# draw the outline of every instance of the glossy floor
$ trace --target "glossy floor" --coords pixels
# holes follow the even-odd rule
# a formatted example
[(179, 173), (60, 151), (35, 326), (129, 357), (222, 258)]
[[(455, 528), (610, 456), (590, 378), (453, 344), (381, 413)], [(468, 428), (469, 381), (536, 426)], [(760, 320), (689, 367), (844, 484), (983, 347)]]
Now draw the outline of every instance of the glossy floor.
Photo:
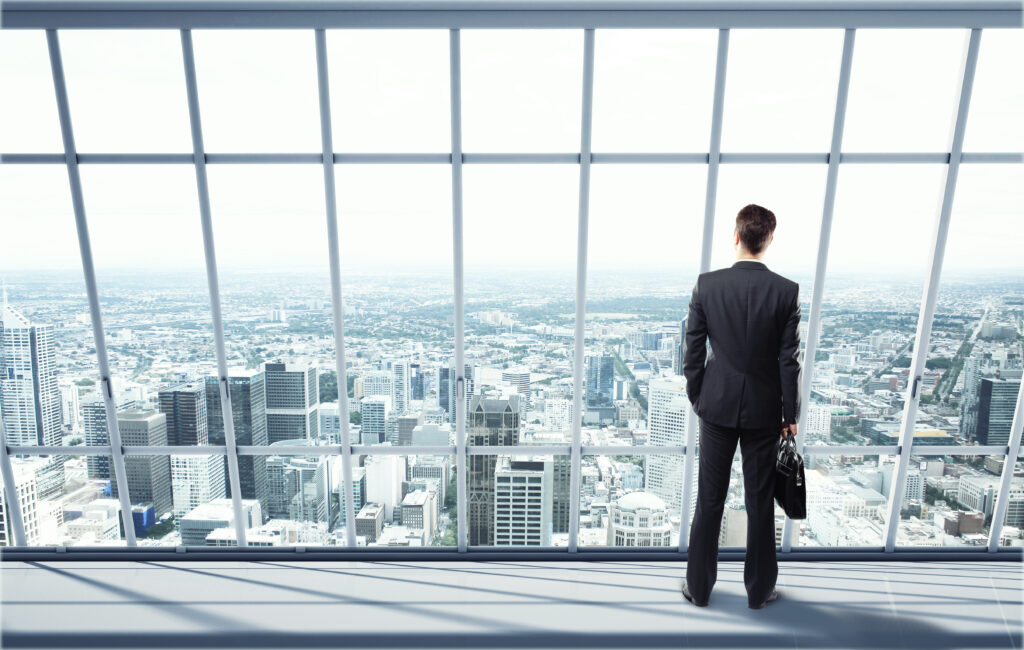
[(684, 564), (646, 561), (602, 562), (7, 562), (1, 563), (3, 648), (542, 648), (549, 647), (600, 648), (762, 647), (788, 648), (1021, 648), (1023, 571), (1019, 562), (781, 562), (778, 600), (761, 610), (747, 609), (741, 562), (722, 562), (709, 608), (695, 608), (680, 593)]

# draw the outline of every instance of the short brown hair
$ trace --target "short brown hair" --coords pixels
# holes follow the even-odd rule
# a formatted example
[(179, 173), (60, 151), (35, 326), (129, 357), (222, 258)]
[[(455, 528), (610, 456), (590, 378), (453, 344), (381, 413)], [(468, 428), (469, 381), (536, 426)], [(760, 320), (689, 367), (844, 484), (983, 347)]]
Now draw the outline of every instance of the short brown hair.
[(739, 211), (736, 218), (735, 232), (739, 234), (741, 243), (750, 253), (757, 255), (765, 248), (776, 226), (776, 218), (773, 212), (761, 206), (754, 204), (748, 204)]

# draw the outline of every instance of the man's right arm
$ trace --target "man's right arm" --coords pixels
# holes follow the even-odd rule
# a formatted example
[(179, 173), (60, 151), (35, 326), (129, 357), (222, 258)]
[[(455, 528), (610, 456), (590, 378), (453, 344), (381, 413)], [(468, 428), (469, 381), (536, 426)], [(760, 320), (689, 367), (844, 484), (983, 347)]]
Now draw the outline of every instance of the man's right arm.
[(686, 380), (686, 391), (691, 404), (695, 403), (699, 396), (704, 375), (706, 358), (707, 325), (705, 315), (699, 299), (699, 277), (693, 289), (689, 304), (683, 348), (683, 373)]

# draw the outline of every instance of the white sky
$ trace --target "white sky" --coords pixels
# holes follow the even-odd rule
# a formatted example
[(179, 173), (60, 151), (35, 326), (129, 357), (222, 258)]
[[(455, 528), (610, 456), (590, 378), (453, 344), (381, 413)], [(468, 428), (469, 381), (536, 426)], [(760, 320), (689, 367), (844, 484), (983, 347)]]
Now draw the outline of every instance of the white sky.
[[(464, 151), (469, 152), (571, 152), (579, 150), (583, 34), (580, 30), (510, 31), (465, 30), (462, 37)], [(717, 33), (713, 30), (597, 31), (593, 147), (596, 152), (705, 152), (708, 146)], [(447, 30), (329, 31), (328, 37), (334, 141), (337, 152), (447, 152), (450, 146)], [(319, 152), (320, 140), (313, 31), (196, 31), (194, 36), (205, 143), (208, 152)], [(70, 31), (60, 33), (78, 152), (189, 152), (191, 147), (178, 31)], [(734, 30), (731, 35), (722, 139), (723, 152), (828, 151), (843, 30)], [(946, 151), (959, 69), (966, 41), (966, 30), (860, 30), (857, 34), (843, 151)], [(574, 165), (465, 165), (464, 175), (466, 271), (501, 266), (575, 271), (579, 169)], [(590, 268), (695, 269), (699, 257), (706, 179), (704, 165), (593, 165), (590, 232)], [(154, 270), (204, 268), (194, 172), (190, 165), (82, 165), (84, 192), (97, 266)], [(209, 172), (218, 257), (223, 268), (327, 268), (322, 170), (318, 165), (210, 165)], [(448, 165), (337, 166), (342, 255), (345, 264), (451, 267), (451, 183)], [(923, 272), (944, 176), (943, 165), (845, 165), (840, 169), (829, 269)], [(728, 165), (720, 167), (713, 268), (732, 263), (731, 232), (735, 211), (749, 202), (774, 210), (780, 223), (767, 262), (781, 272), (812, 272), (824, 193), (826, 165)], [(80, 268), (66, 173), (61, 165), (0, 166), (0, 270)], [(1021, 165), (963, 165), (944, 265), (949, 270), (1024, 270), (1024, 178)], [(0, 31), (0, 152), (60, 152), (60, 135), (43, 33)], [(1024, 53), (1021, 29), (984, 32), (964, 151), (1024, 151), (1024, 82), (1018, 72)]]

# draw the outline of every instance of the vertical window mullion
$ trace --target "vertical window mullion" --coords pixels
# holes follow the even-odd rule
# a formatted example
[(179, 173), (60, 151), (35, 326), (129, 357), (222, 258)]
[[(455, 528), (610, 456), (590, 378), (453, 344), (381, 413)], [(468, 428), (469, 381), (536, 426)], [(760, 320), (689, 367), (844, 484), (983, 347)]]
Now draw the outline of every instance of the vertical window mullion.
[(961, 161), (963, 141), (982, 30), (974, 27), (970, 32), (965, 49), (960, 78), (959, 95), (950, 141), (950, 153), (947, 165), (941, 206), (934, 225), (929, 272), (926, 280), (911, 364), (901, 430), (901, 450), (897, 469), (889, 491), (889, 510), (883, 542), (886, 552), (894, 551), (908, 465), (912, 449), (921, 375), (926, 362), (932, 324), (959, 167)]
[[(699, 273), (707, 272), (710, 268), (716, 206), (718, 173), (721, 155), (721, 139), (729, 39), (729, 29), (720, 29), (718, 36), (714, 95), (708, 159), (708, 170), (705, 203), (705, 212), (702, 233), (702, 243)], [(684, 462), (679, 539), (679, 550), (684, 553), (688, 548), (688, 539), (690, 527), (690, 502), (692, 498), (698, 419), (692, 408), (687, 406), (686, 440), (684, 455)], [(684, 325), (681, 337), (686, 335)]]
[(579, 196), (576, 301), (574, 345), (572, 437), (571, 448), (569, 530), (568, 553), (577, 552), (579, 521), (581, 462), (581, 429), (583, 404), (582, 381), (585, 346), (584, 338), (589, 215), (593, 98), (595, 34), (593, 28), (584, 30), (584, 45), (579, 176)]
[(184, 28), (181, 32), (181, 40), (188, 106), (204, 248), (204, 256), (206, 268), (218, 372), (218, 381), (225, 438), (225, 446), (237, 546), (246, 547), (246, 519), (243, 515), (241, 496), (239, 466), (228, 375), (228, 371), (215, 250), (207, 173), (196, 77), (194, 53), (191, 31)]
[[(817, 345), (820, 334), (820, 320), (834, 207), (851, 72), (856, 30), (851, 28), (845, 30), (828, 167), (817, 257), (808, 322), (808, 331), (803, 360), (800, 390), (800, 395), (804, 396), (804, 406), (798, 420), (797, 448), (799, 453), (803, 453), (805, 444), (805, 424)], [(781, 550), (786, 553), (792, 549), (793, 521), (786, 516), (783, 531)]]
[(124, 530), (127, 546), (136, 547), (136, 541), (122, 445), (119, 428), (98, 295), (98, 291), (92, 254), (80, 175), (58, 35), (55, 29), (47, 29), (46, 34), (67, 170), (89, 308), (100, 377), (100, 387), (105, 406), (108, 435), (111, 447), (111, 456), (121, 509), (121, 520)]
[(199, 104), (199, 86), (196, 81), (196, 57), (190, 30), (181, 30), (181, 54), (185, 72), (185, 91), (188, 97), (188, 122), (193, 140), (193, 162), (196, 168), (196, 186), (199, 193), (199, 211), (203, 229), (203, 255), (206, 261), (206, 279), (210, 294), (210, 313), (213, 319), (213, 345), (217, 355), (217, 382), (220, 393), (221, 414), (224, 424), (224, 453), (227, 460), (227, 480), (231, 487), (231, 509), (234, 513), (234, 538), (238, 547), (246, 546), (246, 518), (242, 512), (242, 481), (239, 475), (239, 454), (234, 433), (234, 419), (231, 408), (231, 393), (227, 379), (227, 353), (224, 346), (224, 321), (220, 309), (220, 282), (217, 276), (217, 257), (213, 241), (213, 218), (210, 211), (210, 184), (206, 174), (206, 148), (203, 142), (203, 122), (200, 117)]
[(455, 406), (457, 465), (457, 544), (459, 552), (466, 552), (468, 547), (468, 532), (466, 426), (466, 393), (464, 341), (464, 290), (463, 207), (462, 166), (463, 162), (461, 124), (461, 49), (459, 29), (450, 29), (450, 96), (451, 142), (453, 259), (455, 347)]
[[(341, 286), (339, 236), (337, 220), (336, 181), (335, 177), (332, 126), (331, 119), (326, 34), (324, 29), (315, 29), (319, 106), (320, 112), (325, 199), (330, 266), (333, 317), (336, 352), (336, 371), (338, 390), (338, 406), (341, 441), (342, 473), (346, 540), (349, 548), (356, 547), (356, 534), (354, 500), (354, 491), (352, 481), (351, 446), (347, 392), (347, 373), (344, 340), (343, 306)], [(330, 523), (330, 498), (328, 498), (328, 526)], [(326, 473), (329, 484), (330, 478), (329, 468)]]

